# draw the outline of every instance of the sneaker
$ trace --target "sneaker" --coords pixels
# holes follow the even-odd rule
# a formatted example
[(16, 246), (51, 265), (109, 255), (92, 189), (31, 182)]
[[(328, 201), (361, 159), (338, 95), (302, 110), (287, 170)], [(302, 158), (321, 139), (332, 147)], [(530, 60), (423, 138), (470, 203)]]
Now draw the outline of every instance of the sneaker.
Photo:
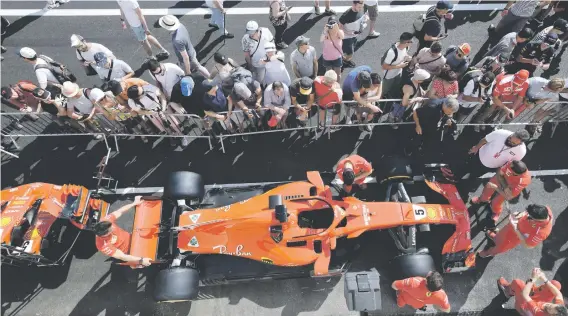
[(370, 35), (366, 36), (369, 38), (377, 38), (382, 34), (379, 32), (374, 31), (368, 34)]
[(241, 138), (244, 142), (248, 142), (249, 138), (248, 135), (242, 135)]
[(59, 7), (60, 3), (59, 5), (59, 2), (54, 2), (56, 3), (49, 4), (45, 7), (48, 11), (49, 10)]
[(509, 283), (502, 277), (500, 277), (497, 281), (497, 286), (499, 290), (500, 293), (508, 299), (512, 296), (509, 290)]
[(318, 15), (318, 17), (321, 13), (320, 7), (319, 6), (315, 6), (314, 9), (315, 15)]
[(157, 53), (155, 57), (157, 61), (168, 59), (170, 55), (169, 52), (165, 51), (161, 51), (163, 52)]
[(217, 30), (219, 29), (219, 26), (215, 24), (209, 23), (208, 25), (209, 27), (214, 29)]
[(230, 33), (228, 33), (228, 32), (224, 34), (224, 37), (230, 39), (234, 38), (235, 36), (234, 34)]
[(100, 140), (104, 137), (100, 134), (96, 134), (94, 138), (97, 140)]
[(284, 49), (288, 48), (288, 45), (286, 43), (282, 42), (281, 42), (277, 44), (276, 43), (276, 47), (280, 49)]
[(189, 144), (189, 138), (187, 137), (183, 137), (181, 143), (183, 148), (184, 146), (184, 148), (187, 147)]
[(356, 66), (356, 65), (353, 61), (349, 60), (348, 62), (348, 60), (344, 60), (343, 63), (344, 67), (351, 68), (357, 67)]
[(336, 15), (336, 12), (332, 9), (327, 9), (324, 11), (326, 15)]
[(490, 34), (494, 32), (495, 32), (496, 28), (497, 27), (493, 24), (491, 24), (488, 28), (487, 30), (489, 34), (490, 32)]

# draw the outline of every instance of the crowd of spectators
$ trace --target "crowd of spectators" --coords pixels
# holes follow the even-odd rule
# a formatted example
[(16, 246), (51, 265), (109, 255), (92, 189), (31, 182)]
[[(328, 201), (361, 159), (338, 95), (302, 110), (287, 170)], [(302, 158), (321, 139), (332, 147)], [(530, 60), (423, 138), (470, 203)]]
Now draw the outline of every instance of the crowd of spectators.
[[(452, 19), (453, 4), (446, 0), (439, 1), (413, 23), (414, 32), (405, 32), (380, 56), (380, 71), (373, 71), (372, 64), (356, 66), (354, 60), (355, 46), (363, 32), (371, 39), (381, 35), (374, 29), (378, 13), (378, 1), (355, 1), (338, 18), (327, 0), (325, 14), (329, 16), (320, 37), (324, 74), (319, 76), (318, 54), (310, 39), (302, 35), (294, 40), (295, 49), (287, 56), (281, 49), (288, 47), (283, 40), (290, 17), (290, 7), (282, 0), (270, 1), (269, 18), (275, 33), (255, 21), (247, 21), (241, 43), (246, 63), (243, 68), (231, 57), (215, 52), (213, 66), (209, 71), (200, 63), (188, 29), (173, 15), (162, 16), (157, 23), (171, 34), (171, 44), (178, 63), (161, 62), (171, 54), (151, 35), (137, 0), (118, 0), (123, 21), (128, 25), (150, 58), (136, 70), (102, 44), (92, 42), (77, 34), (71, 34), (70, 43), (86, 75), (97, 75), (102, 83), (94, 88), (79, 87), (76, 76), (61, 63), (28, 47), (21, 48), (18, 53), (22, 60), (32, 65), (38, 82), (22, 81), (2, 88), (2, 101), (30, 114), (25, 119), (37, 120), (37, 112), (48, 111), (60, 124), (69, 123), (76, 129), (98, 134), (109, 131), (100, 121), (101, 116), (121, 124), (130, 131), (171, 134), (185, 146), (189, 143), (185, 136), (192, 125), (183, 114), (195, 114), (204, 118), (204, 127), (213, 133), (239, 133), (266, 128), (304, 127), (310, 118), (317, 115), (320, 129), (327, 127), (326, 118), (331, 117), (332, 129), (337, 129), (339, 124), (357, 124), (362, 131), (370, 131), (383, 114), (395, 130), (400, 122), (415, 122), (418, 148), (444, 136), (458, 134), (457, 123), (469, 117), (478, 132), (487, 126), (509, 121), (535, 106), (540, 106), (528, 129), (531, 135), (541, 130), (540, 124), (556, 112), (560, 106), (542, 104), (560, 99), (568, 90), (566, 79), (533, 77), (536, 70), (549, 70), (568, 34), (568, 23), (564, 18), (544, 19), (537, 26), (528, 13), (538, 9), (531, 0), (518, 1), (508, 5), (498, 26), (489, 32), (503, 35), (485, 52), (480, 52), (475, 61), (470, 57), (475, 48), (466, 43), (444, 47), (441, 40), (447, 36), (443, 21)], [(213, 13), (209, 26), (222, 31), (222, 36), (229, 38), (234, 36), (225, 29), (223, 1), (206, 1)], [(151, 83), (138, 78), (147, 71), (152, 79)], [(418, 48), (411, 54), (414, 38), (418, 39)], [(321, 14), (316, 0), (314, 13)], [(391, 102), (379, 102), (386, 99), (396, 100)], [(152, 47), (159, 51), (155, 56)]]

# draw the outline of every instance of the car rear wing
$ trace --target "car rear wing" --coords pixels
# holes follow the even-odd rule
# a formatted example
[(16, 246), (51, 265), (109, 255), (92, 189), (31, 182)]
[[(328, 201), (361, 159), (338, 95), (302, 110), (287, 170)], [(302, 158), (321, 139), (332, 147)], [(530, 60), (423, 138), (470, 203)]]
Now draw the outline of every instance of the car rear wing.
[[(133, 225), (133, 229), (130, 242), (129, 255), (145, 258), (150, 258), (153, 263), (157, 262), (161, 262), (158, 258), (158, 245), (159, 241), (160, 225), (162, 218), (162, 201), (158, 199), (149, 199), (144, 201), (141, 205), (136, 206)], [(119, 263), (122, 265), (131, 265), (128, 263)]]

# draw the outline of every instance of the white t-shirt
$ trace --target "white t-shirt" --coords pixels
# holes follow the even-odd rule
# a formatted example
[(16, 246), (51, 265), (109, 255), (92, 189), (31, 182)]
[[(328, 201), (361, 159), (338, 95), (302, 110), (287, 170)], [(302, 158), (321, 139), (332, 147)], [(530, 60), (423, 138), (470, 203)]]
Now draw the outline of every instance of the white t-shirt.
[(508, 162), (514, 160), (521, 161), (526, 154), (526, 146), (524, 143), (518, 146), (512, 148), (505, 145), (506, 140), (513, 132), (506, 130), (497, 130), (485, 136), (487, 143), (479, 149), (479, 158), (483, 165), (488, 168), (499, 168)]
[[(406, 56), (408, 56), (408, 48), (400, 50), (395, 43), (396, 51), (397, 49), (398, 53), (396, 60), (392, 61), (395, 57), (395, 53), (391, 45), (388, 50), (384, 62), (389, 65), (395, 66), (401, 64)], [(384, 70), (384, 79), (391, 79), (402, 74), (403, 68), (397, 68), (399, 69)]]
[(81, 61), (84, 59), (85, 61), (94, 62), (94, 55), (99, 52), (104, 52), (110, 59), (110, 57), (114, 58), (114, 54), (109, 49), (102, 45), (97, 43), (88, 43), (91, 45), (90, 49), (85, 52), (82, 52), (76, 51), (76, 55), (77, 59)]
[(140, 98), (138, 103), (132, 99), (128, 99), (128, 104), (131, 109), (135, 111), (145, 110), (148, 111), (156, 111), (161, 108), (161, 105), (158, 97), (160, 93), (157, 87), (149, 84), (142, 86), (142, 88), (146, 94)]
[(471, 102), (463, 100), (463, 96), (473, 97), (477, 98), (481, 96), (490, 96), (492, 92), (494, 84), (494, 80), (488, 90), (478, 86), (477, 92), (476, 90), (474, 94), (475, 86), (475, 80), (471, 79), (466, 85), (463, 92), (459, 95), (458, 100), (461, 106), (465, 108), (470, 108), (475, 106), (480, 103), (476, 101)]
[[(93, 109), (94, 105), (93, 103), (94, 101), (86, 97), (85, 96), (85, 89), (81, 89), (79, 92), (80, 98), (67, 98), (67, 106), (66, 104), (67, 109), (73, 109), (77, 112), (83, 115), (89, 115)], [(94, 98), (98, 97), (96, 91), (95, 94), (87, 93), (90, 98)]]
[(172, 63), (163, 63), (162, 66), (164, 70), (158, 75), (152, 74), (162, 87), (166, 94), (167, 99), (171, 99), (171, 93), (174, 85), (180, 81), (185, 75), (184, 71), (178, 66)]
[[(133, 72), (133, 70), (126, 62), (116, 59), (112, 59), (112, 72), (109, 80), (119, 80), (127, 74)], [(95, 69), (102, 80), (107, 80), (109, 73), (110, 69), (105, 68), (101, 67), (95, 66)]]
[(364, 4), (368, 6), (371, 6), (378, 5), (378, 0), (364, 0)]
[(242, 39), (242, 48), (244, 52), (249, 52), (251, 55), (251, 61), (254, 67), (263, 67), (259, 63), (260, 59), (266, 56), (265, 49), (265, 44), (269, 42), (273, 42), (274, 38), (272, 34), (269, 29), (264, 27), (260, 27), (261, 36), (258, 42), (250, 37), (248, 34), (245, 34)]
[(136, 13), (135, 9), (139, 8), (139, 5), (137, 0), (117, 0), (118, 3), (124, 14), (124, 16), (126, 20), (131, 27), (138, 27), (141, 25), (141, 21)]
[[(46, 68), (36, 68), (35, 71), (36, 76), (38, 81), (38, 85), (43, 89), (45, 89), (46, 88), (48, 83), (60, 84), (60, 83), (50, 70)], [(36, 60), (36, 65), (48, 65), (48, 63), (44, 60), (38, 57)]]

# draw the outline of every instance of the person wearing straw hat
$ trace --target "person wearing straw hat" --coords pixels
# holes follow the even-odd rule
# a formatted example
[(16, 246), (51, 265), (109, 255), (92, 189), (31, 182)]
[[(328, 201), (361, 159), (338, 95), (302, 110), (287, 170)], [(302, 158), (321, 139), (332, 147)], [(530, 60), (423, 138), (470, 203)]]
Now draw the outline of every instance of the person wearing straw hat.
[(178, 59), (178, 65), (184, 70), (186, 75), (189, 75), (193, 72), (197, 71), (209, 79), (210, 74), (206, 68), (201, 65), (197, 59), (197, 53), (191, 41), (189, 32), (185, 26), (181, 24), (179, 20), (174, 15), (166, 15), (161, 17), (158, 22), (160, 26), (170, 32), (171, 32), (172, 42), (174, 49), (174, 51)]
[[(63, 96), (67, 98), (66, 108), (67, 116), (82, 123), (88, 131), (95, 133), (100, 133), (101, 131), (100, 125), (95, 116), (97, 109), (95, 106), (96, 101), (93, 98), (99, 93), (97, 92), (103, 93), (100, 89), (96, 88), (90, 89), (82, 89), (75, 83), (68, 81), (63, 83), (61, 91)], [(97, 139), (101, 139), (102, 135), (98, 134), (94, 137)]]

